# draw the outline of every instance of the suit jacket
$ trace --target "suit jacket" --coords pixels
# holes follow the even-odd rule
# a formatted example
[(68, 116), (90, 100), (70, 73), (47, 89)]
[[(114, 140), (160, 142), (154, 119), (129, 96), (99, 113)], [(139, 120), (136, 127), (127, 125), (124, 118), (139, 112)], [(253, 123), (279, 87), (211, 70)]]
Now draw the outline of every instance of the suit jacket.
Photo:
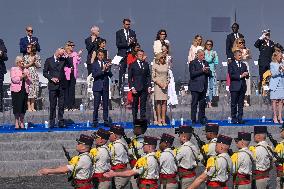
[(94, 79), (93, 84), (93, 91), (109, 91), (109, 77), (112, 77), (113, 74), (112, 74), (111, 70), (107, 71), (102, 71), (103, 67), (103, 64), (105, 64), (105, 61), (101, 62), (101, 67), (100, 64), (97, 59), (92, 65), (92, 75)]
[(7, 72), (5, 62), (6, 61), (8, 60), (7, 51), (7, 50), (4, 43), (2, 39), (0, 39), (0, 51), (2, 51), (2, 55), (0, 55), (0, 80), (3, 80), (4, 78), (4, 76)]
[(97, 51), (99, 47), (98, 46), (98, 42), (100, 39), (100, 37), (97, 37), (92, 43), (92, 39), (91, 36), (87, 38), (86, 37), (85, 42), (86, 48), (88, 53), (87, 58), (86, 64), (87, 62), (87, 64), (91, 64), (91, 58), (94, 51)]
[(20, 44), (20, 53), (23, 53), (24, 56), (27, 52), (27, 47), (29, 43), (35, 42), (36, 42), (35, 45), (37, 52), (40, 52), (41, 49), (40, 48), (39, 41), (38, 43), (38, 39), (39, 38), (35, 37), (32, 36), (31, 42), (29, 42), (27, 35), (26, 37), (21, 38), (20, 41), (19, 46)]
[(31, 83), (31, 78), (29, 72), (29, 70), (27, 69), (22, 70), (20, 67), (12, 67), (10, 72), (11, 80), (10, 90), (13, 92), (17, 92), (21, 91), (22, 86), (23, 82), (23, 80), (21, 80), (21, 77), (23, 73), (26, 73), (28, 77), (25, 80), (25, 89), (28, 94), (29, 92), (29, 87)]
[[(124, 30), (125, 29), (122, 29), (116, 32), (116, 44), (118, 51), (117, 55), (120, 56), (125, 57), (128, 50), (129, 51), (131, 48), (132, 47), (128, 45), (128, 42), (125, 35)], [(135, 40), (136, 41), (137, 41), (135, 31), (134, 31), (130, 29), (129, 30), (129, 38), (133, 37)]]
[[(194, 59), (189, 65), (190, 78), (189, 85), (189, 90), (191, 91), (202, 92), (207, 91), (208, 85), (208, 78), (211, 74), (211, 71), (208, 73), (203, 72), (202, 67), (203, 69), (203, 65), (196, 59)], [(204, 60), (203, 59), (203, 63), (205, 67), (209, 67), (209, 64)]]
[[(62, 57), (60, 58), (55, 62), (54, 56), (51, 57), (46, 59), (44, 66), (43, 72), (43, 76), (49, 80), (48, 87), (49, 91), (50, 90), (64, 89), (66, 86), (66, 82), (67, 82), (65, 74), (64, 67), (72, 68), (71, 67), (71, 63), (69, 58), (64, 58)], [(58, 78), (59, 80), (59, 82), (58, 83), (54, 83), (51, 79), (54, 78)]]
[(130, 65), (128, 71), (128, 78), (129, 86), (130, 88), (134, 87), (136, 91), (141, 91), (146, 89), (149, 87), (151, 87), (151, 79), (150, 70), (148, 62), (144, 62), (142, 61), (140, 62), (141, 66), (141, 68), (139, 67), (138, 60), (137, 60), (131, 64)]
[(266, 44), (265, 40), (259, 39), (255, 42), (254, 46), (259, 49), (260, 53), (258, 62), (259, 66), (269, 66), (270, 62), (271, 62), (271, 58), (274, 51), (274, 42), (270, 40), (269, 41), (269, 46), (267, 46), (267, 42)]
[[(227, 35), (226, 42), (226, 53), (228, 60), (229, 58), (233, 59), (234, 57), (232, 50), (233, 44), (236, 38), (235, 37), (234, 33), (230, 33), (232, 34)], [(238, 33), (239, 38), (244, 38), (244, 36), (240, 33)]]
[(240, 78), (240, 75), (248, 71), (245, 63), (241, 62), (241, 67), (239, 67), (235, 60), (228, 65), (228, 72), (230, 79), (230, 85), (229, 90), (232, 92), (234, 92), (242, 90), (246, 91), (246, 82), (245, 78)]

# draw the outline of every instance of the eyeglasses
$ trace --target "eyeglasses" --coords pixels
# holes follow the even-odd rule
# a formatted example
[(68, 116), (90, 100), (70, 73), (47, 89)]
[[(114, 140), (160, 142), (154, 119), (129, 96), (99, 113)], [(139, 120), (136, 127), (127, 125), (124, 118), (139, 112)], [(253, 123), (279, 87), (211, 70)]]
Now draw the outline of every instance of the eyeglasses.
[(132, 25), (130, 24), (123, 24), (126, 25)]
[(208, 44), (210, 43), (206, 44), (208, 46), (212, 46), (212, 44)]
[(33, 32), (33, 30), (25, 30), (28, 32)]

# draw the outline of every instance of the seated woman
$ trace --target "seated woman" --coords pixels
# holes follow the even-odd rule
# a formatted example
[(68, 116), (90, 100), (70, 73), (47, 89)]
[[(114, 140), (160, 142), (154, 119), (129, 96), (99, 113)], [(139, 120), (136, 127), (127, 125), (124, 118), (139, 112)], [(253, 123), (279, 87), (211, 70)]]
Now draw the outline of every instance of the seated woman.
[(23, 129), (24, 127), (24, 116), (26, 112), (27, 108), (28, 95), (29, 91), (29, 87), (31, 83), (31, 80), (29, 72), (24, 66), (24, 60), (22, 56), (17, 56), (15, 60), (16, 66), (11, 68), (10, 76), (11, 78), (11, 85), (10, 87), (12, 99), (13, 113), (15, 117), (15, 129)]

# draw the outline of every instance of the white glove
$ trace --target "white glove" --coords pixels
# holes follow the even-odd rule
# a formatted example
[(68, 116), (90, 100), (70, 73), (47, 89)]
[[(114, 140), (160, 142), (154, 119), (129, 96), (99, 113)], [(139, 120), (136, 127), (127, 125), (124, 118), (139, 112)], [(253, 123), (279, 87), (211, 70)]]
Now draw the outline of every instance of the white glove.
[(230, 92), (229, 91), (229, 86), (226, 86), (226, 91)]
[(263, 33), (259, 39), (263, 40), (265, 38), (265, 34), (267, 33)]

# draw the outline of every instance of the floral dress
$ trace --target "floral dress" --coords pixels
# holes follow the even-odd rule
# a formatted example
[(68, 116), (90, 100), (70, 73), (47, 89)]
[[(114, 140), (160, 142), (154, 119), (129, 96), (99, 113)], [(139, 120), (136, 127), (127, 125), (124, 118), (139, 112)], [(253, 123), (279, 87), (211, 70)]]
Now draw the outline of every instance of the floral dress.
[[(31, 79), (31, 83), (29, 87), (29, 91), (28, 98), (37, 98), (39, 94), (39, 77), (37, 71), (37, 69), (41, 67), (41, 59), (39, 55), (35, 55), (35, 59), (36, 59), (34, 64), (28, 68), (29, 70), (30, 75)], [(25, 55), (24, 58), (24, 65), (26, 65), (30, 64), (31, 59), (29, 58), (32, 56), (28, 55)]]

